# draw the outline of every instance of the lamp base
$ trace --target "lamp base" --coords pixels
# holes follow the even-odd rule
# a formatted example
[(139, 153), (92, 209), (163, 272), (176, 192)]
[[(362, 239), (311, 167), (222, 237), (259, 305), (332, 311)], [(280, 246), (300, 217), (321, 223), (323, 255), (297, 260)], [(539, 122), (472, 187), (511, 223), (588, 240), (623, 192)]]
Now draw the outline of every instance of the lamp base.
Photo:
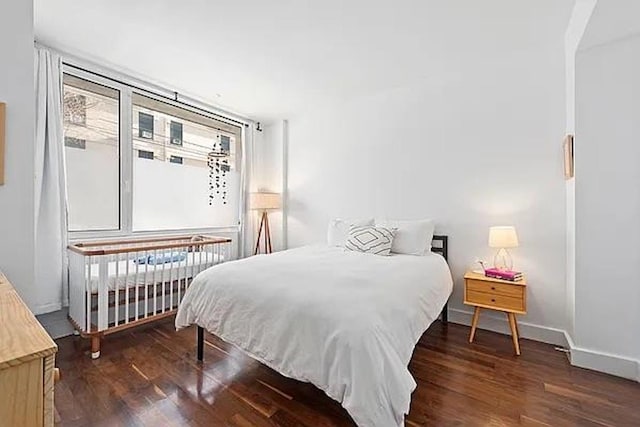
[(264, 253), (268, 254), (272, 253), (272, 249), (270, 229), (267, 211), (265, 209), (261, 215), (259, 229), (254, 252), (254, 255), (257, 255), (260, 251), (260, 241), (264, 228)]
[(501, 270), (513, 270), (513, 262), (512, 258), (510, 254), (506, 248), (502, 248), (497, 251), (494, 257), (494, 267)]

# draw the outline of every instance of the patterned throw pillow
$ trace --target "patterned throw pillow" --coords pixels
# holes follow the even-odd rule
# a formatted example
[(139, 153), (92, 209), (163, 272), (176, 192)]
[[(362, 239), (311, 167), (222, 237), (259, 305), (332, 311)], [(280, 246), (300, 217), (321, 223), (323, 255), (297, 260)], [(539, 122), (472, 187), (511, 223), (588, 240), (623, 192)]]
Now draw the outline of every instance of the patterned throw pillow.
[(396, 230), (391, 228), (370, 226), (351, 226), (347, 238), (345, 246), (347, 250), (386, 256), (390, 255), (394, 235)]

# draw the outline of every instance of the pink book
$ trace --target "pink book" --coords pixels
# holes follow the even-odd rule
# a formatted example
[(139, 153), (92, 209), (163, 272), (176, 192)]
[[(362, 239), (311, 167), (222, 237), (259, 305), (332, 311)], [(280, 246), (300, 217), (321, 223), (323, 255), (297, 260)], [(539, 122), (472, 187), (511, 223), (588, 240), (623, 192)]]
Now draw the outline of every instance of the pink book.
[(522, 273), (520, 272), (509, 270), (503, 270), (496, 268), (489, 268), (485, 270), (485, 276), (489, 277), (507, 280), (516, 281), (522, 278)]

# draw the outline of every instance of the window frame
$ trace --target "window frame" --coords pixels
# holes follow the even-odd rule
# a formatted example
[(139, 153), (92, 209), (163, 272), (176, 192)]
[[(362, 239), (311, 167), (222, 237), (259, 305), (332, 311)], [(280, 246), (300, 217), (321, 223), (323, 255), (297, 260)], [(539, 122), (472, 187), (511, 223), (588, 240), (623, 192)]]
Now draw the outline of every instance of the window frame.
[(125, 141), (127, 140), (125, 132), (127, 120), (123, 106), (126, 98), (125, 90), (125, 86), (109, 79), (84, 71), (63, 66), (63, 73), (118, 91), (119, 95), (118, 104), (119, 102), (119, 139), (118, 143), (119, 165), (119, 181), (118, 185), (119, 191), (119, 216), (118, 221), (119, 227), (115, 229), (91, 230), (80, 230), (68, 231), (68, 234), (71, 239), (78, 238), (91, 238), (105, 236), (123, 236), (123, 230), (127, 229), (126, 223), (125, 225), (127, 208), (124, 204), (123, 192), (124, 176), (125, 168), (123, 167), (126, 155)]
[[(133, 110), (132, 95), (136, 93), (210, 118), (236, 126), (241, 127), (241, 143), (245, 158), (248, 154), (246, 150), (250, 142), (245, 139), (251, 135), (246, 131), (251, 122), (243, 120), (239, 117), (226, 117), (220, 113), (216, 113), (216, 109), (206, 105), (193, 106), (179, 101), (173, 101), (165, 96), (137, 86), (133, 83), (129, 84), (117, 74), (110, 77), (98, 70), (93, 72), (71, 63), (63, 62), (63, 73), (101, 85), (118, 90), (120, 95), (119, 104), (119, 132), (119, 174), (120, 178), (119, 189), (119, 221), (120, 227), (116, 230), (102, 230), (68, 231), (69, 241), (102, 238), (137, 237), (160, 235), (173, 235), (216, 232), (221, 233), (235, 233), (240, 232), (244, 208), (243, 203), (239, 204), (238, 225), (207, 227), (152, 230), (133, 230), (133, 187), (132, 182), (134, 157), (133, 142)], [(247, 193), (246, 181), (241, 187), (240, 192)], [(246, 161), (242, 161), (242, 168), (246, 167)], [(241, 194), (241, 201), (245, 199)]]

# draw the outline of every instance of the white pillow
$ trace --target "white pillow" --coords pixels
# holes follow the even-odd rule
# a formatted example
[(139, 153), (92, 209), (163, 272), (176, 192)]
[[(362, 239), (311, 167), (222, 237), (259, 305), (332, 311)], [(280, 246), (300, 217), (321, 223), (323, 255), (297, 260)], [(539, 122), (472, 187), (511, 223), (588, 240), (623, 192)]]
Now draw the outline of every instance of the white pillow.
[(394, 239), (395, 229), (383, 227), (369, 226), (351, 226), (346, 240), (345, 249), (350, 251), (354, 251), (367, 253), (384, 256), (389, 256), (391, 251), (392, 245)]
[(374, 225), (374, 218), (358, 219), (346, 219), (334, 218), (329, 221), (327, 236), (328, 246), (338, 246), (343, 247), (345, 244), (349, 230), (352, 225), (361, 226)]
[(376, 226), (382, 226), (388, 228), (395, 228), (396, 232), (393, 241), (391, 252), (400, 254), (419, 255), (423, 255), (430, 251), (435, 227), (434, 221), (428, 219), (412, 221), (410, 220), (387, 220), (376, 222)]

